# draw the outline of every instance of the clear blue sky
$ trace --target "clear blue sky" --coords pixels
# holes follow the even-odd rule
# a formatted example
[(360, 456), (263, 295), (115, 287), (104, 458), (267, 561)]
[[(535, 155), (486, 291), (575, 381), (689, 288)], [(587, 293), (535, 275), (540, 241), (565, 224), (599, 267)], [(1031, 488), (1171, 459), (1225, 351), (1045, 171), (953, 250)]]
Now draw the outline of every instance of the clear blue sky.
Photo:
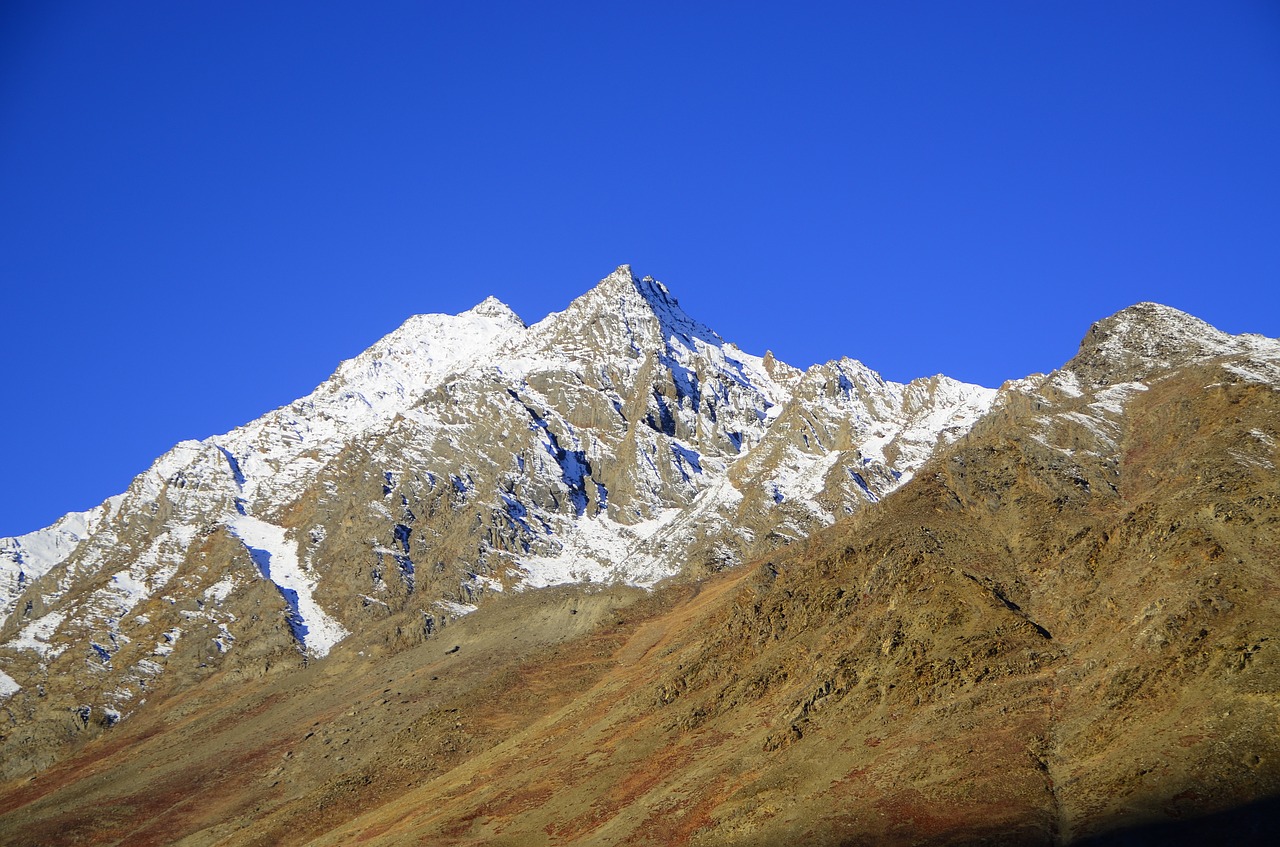
[(767, 349), (799, 367), (848, 354), (898, 380), (939, 372), (988, 385), (1062, 364), (1092, 321), (1142, 299), (1162, 300), (1229, 330), (1280, 334), (1280, 4), (1272, 0), (1197, 2), (534, 3), (76, 2), (5, 0), (0, 18), (0, 536), (29, 531), (118, 492), (176, 441), (220, 433), (301, 395), (413, 312), (458, 312), (493, 293), (531, 322), (566, 304), (623, 261), (666, 282), (689, 312), (752, 353)]

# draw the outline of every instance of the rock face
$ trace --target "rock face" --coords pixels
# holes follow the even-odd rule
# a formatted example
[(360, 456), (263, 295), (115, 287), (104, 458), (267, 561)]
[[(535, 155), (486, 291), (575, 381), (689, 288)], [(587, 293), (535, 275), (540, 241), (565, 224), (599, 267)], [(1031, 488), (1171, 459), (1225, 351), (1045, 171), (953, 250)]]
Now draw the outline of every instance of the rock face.
[[(941, 379), (887, 388), (854, 363), (833, 363), (800, 375), (769, 366), (789, 400), (764, 409), (742, 452), (683, 508), (696, 510), (717, 484), (735, 487), (742, 499), (716, 495), (706, 513), (732, 522), (775, 512), (774, 533), (809, 533), (738, 568), (684, 573), (647, 591), (616, 582), (510, 591), (424, 640), (403, 638), (406, 612), (390, 612), (358, 627), (337, 602), (323, 608), (351, 632), (309, 667), (255, 676), (226, 661), (197, 685), (192, 669), (129, 719), (39, 774), (0, 787), (0, 841), (37, 844), (714, 845), (1272, 843), (1280, 812), (1280, 597), (1275, 578), (1280, 544), (1280, 341), (1225, 334), (1176, 311), (1144, 303), (1098, 323), (1062, 370), (1005, 384), (982, 419), (911, 467), (915, 477), (888, 494), (894, 462), (920, 453), (930, 399), (959, 389)], [(288, 544), (236, 511), (195, 545), (212, 558)], [(851, 450), (866, 470), (864, 505), (827, 527)], [(621, 487), (580, 434), (587, 428), (534, 408), (593, 468), (582, 477)], [(574, 526), (608, 517), (615, 495), (576, 505), (563, 478), (557, 507), (541, 513)], [(278, 627), (236, 637), (235, 647), (269, 658), (298, 642)], [(404, 476), (383, 496), (375, 465), (367, 499), (330, 519), (325, 541), (371, 502), (396, 502)], [(642, 443), (687, 448), (724, 442), (666, 433), (659, 413)], [(508, 564), (507, 585), (538, 571), (519, 553), (494, 545), (489, 555)], [(823, 488), (795, 488), (786, 463), (821, 462)], [(900, 414), (893, 437), (841, 409)], [(610, 521), (633, 530), (662, 512), (629, 513), (631, 498)], [(69, 520), (58, 530), (79, 537), (99, 517)], [(274, 590), (262, 576), (253, 581), (265, 610)], [(624, 410), (649, 400), (618, 390)], [(174, 530), (153, 548), (163, 563)]]
[(357, 633), (373, 650), (394, 651), (416, 644), (502, 592), (577, 583), (649, 586), (675, 574), (710, 574), (759, 556), (878, 501), (911, 477), (936, 449), (961, 437), (992, 403), (995, 392), (939, 376), (896, 385), (848, 358), (801, 372), (772, 358), (748, 355), (684, 313), (666, 287), (623, 266), (563, 311), (530, 326), (493, 298), (458, 316), (418, 315), (338, 370), (311, 394), (223, 436), (177, 445), (121, 494), (84, 515), (68, 515), (51, 528), (0, 543), (0, 708), (9, 724), (0, 747), (0, 774), (12, 776), (46, 766), (74, 745), (125, 719), (147, 701), (174, 696), (210, 678), (248, 680), (297, 669)]

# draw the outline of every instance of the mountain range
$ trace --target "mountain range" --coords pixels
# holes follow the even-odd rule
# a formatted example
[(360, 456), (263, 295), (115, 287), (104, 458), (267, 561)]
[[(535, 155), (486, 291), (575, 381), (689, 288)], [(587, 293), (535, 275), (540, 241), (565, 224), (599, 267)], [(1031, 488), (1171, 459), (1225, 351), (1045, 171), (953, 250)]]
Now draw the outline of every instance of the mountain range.
[(530, 326), (492, 297), (461, 315), (418, 315), (340, 368), (311, 394), (224, 435), (179, 444), (104, 504), (0, 546), (0, 837), (13, 844), (675, 844), (1090, 843), (1128, 839), (1266, 838), (1280, 781), (1280, 666), (1276, 662), (1280, 341), (1228, 335), (1178, 310), (1145, 302), (1096, 323), (1064, 367), (988, 389), (937, 376), (894, 384), (852, 358), (801, 369), (746, 353), (685, 313), (664, 285), (622, 266), (565, 309)]

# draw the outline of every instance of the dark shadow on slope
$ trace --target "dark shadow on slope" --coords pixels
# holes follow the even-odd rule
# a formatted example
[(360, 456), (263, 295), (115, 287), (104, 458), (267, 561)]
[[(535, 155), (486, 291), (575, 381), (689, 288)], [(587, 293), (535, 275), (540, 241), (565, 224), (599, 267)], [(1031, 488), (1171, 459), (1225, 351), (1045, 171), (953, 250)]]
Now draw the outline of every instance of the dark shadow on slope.
[(1042, 822), (1031, 822), (1023, 832), (992, 828), (975, 821), (972, 826), (960, 826), (947, 833), (930, 837), (901, 832), (888, 835), (846, 838), (838, 842), (841, 847), (895, 847), (908, 844), (919, 847), (1050, 847), (1064, 843), (1077, 847), (1200, 847), (1204, 845), (1226, 845), (1230, 847), (1268, 847), (1280, 842), (1280, 796), (1260, 799), (1231, 809), (1204, 815), (1189, 814), (1184, 819), (1130, 824), (1118, 820), (1109, 831), (1061, 843), (1052, 833), (1037, 830)]
[(1080, 847), (1158, 847), (1224, 844), (1233, 847), (1250, 847), (1280, 843), (1280, 798), (1272, 795), (1235, 808), (1206, 815), (1130, 826), (1121, 825), (1109, 832), (1071, 842)]

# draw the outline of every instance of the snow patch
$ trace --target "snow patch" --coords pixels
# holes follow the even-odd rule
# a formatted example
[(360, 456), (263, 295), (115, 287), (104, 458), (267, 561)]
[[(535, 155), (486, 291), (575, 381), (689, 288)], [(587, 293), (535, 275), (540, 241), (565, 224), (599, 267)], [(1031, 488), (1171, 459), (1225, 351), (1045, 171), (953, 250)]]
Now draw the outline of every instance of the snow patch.
[(629, 525), (619, 523), (604, 515), (580, 518), (558, 536), (561, 544), (560, 551), (555, 555), (519, 558), (516, 563), (524, 572), (523, 586), (534, 588), (583, 582), (598, 583), (621, 582), (647, 588), (671, 573), (649, 557), (635, 555), (641, 545), (680, 514), (680, 509), (667, 509), (653, 519)]
[(1077, 376), (1074, 372), (1068, 369), (1062, 369), (1052, 374), (1045, 384), (1054, 388), (1065, 398), (1071, 399), (1081, 397), (1084, 393)]
[(489, 577), (477, 575), (474, 580), (481, 584), (484, 589), (500, 593), (504, 592), (504, 586), (499, 580)]
[(437, 600), (435, 605), (452, 616), (459, 617), (473, 613), (479, 609), (476, 605), (443, 600)]
[(162, 641), (158, 642), (152, 652), (152, 655), (163, 656), (167, 656), (172, 653), (174, 646), (182, 636), (183, 632), (180, 628), (174, 627), (162, 634)]
[(1223, 365), (1224, 369), (1246, 381), (1274, 386), (1280, 386), (1280, 364), (1274, 361), (1266, 361), (1256, 360), (1248, 363), (1238, 362), (1227, 363)]
[[(833, 450), (816, 456), (804, 455), (789, 457), (790, 461), (780, 464), (770, 481), (781, 494), (784, 500), (800, 501), (808, 504), (824, 489), (827, 477), (832, 468), (841, 457), (841, 451)], [(813, 509), (818, 510), (817, 506), (813, 503)]]
[(205, 600), (218, 604), (222, 603), (240, 583), (234, 576), (229, 575), (224, 577), (213, 585), (206, 589), (203, 595)]
[(1127, 402), (1136, 394), (1148, 390), (1148, 386), (1140, 381), (1114, 384), (1095, 393), (1095, 401), (1089, 404), (1089, 408), (1099, 413), (1117, 416), (1122, 415)]
[(5, 645), (13, 649), (33, 651), (47, 659), (55, 658), (67, 649), (67, 645), (58, 645), (51, 643), (51, 639), (66, 617), (65, 612), (55, 611), (47, 614), (30, 622), (12, 639)]
[(310, 654), (319, 657), (326, 656), (333, 646), (349, 634), (341, 624), (326, 613), (315, 601), (312, 595), (318, 580), (314, 574), (303, 570), (299, 560), (296, 542), (287, 538), (285, 529), (248, 515), (233, 515), (227, 522), (227, 526), (243, 542), (258, 565), (264, 577), (274, 583), (294, 613), (291, 625), (296, 636)]

